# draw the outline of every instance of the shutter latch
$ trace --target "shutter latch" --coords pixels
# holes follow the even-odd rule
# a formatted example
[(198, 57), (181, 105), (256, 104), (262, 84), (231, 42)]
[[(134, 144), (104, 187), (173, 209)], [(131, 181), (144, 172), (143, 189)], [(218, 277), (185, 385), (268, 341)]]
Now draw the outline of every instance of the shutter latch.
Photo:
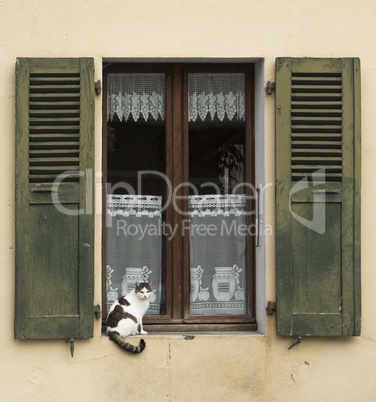
[(267, 94), (270, 95), (271, 95), (273, 90), (275, 90), (276, 85), (275, 82), (268, 81), (267, 83), (266, 90)]
[(96, 319), (100, 319), (101, 317), (101, 311), (99, 303), (98, 305), (97, 305), (93, 307), (93, 311), (95, 315)]
[(276, 302), (273, 302), (269, 301), (267, 307), (267, 311), (268, 315), (272, 315), (274, 309), (275, 311), (276, 309)]
[(96, 95), (100, 95), (101, 93), (101, 80), (99, 80), (95, 82), (95, 91)]

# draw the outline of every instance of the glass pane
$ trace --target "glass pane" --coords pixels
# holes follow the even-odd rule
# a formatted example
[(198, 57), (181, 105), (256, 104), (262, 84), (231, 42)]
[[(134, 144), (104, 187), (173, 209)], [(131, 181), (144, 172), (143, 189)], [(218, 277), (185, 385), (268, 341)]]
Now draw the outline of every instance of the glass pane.
[[(162, 218), (162, 206), (165, 195), (165, 182), (158, 173), (165, 173), (165, 74), (121, 74), (108, 74), (107, 105), (108, 109), (107, 168), (107, 308), (122, 295), (125, 295), (134, 288), (136, 282), (152, 281), (155, 291), (147, 314), (163, 314), (165, 297), (162, 289), (163, 259)], [(140, 173), (146, 170), (150, 172), (146, 175)]]
[(189, 204), (190, 222), (190, 272), (191, 278), (190, 301), (190, 314), (199, 315), (246, 314), (246, 232), (246, 201), (244, 185), (245, 179), (245, 74), (214, 74), (188, 74), (189, 114), (189, 182), (195, 185), (191, 189)]

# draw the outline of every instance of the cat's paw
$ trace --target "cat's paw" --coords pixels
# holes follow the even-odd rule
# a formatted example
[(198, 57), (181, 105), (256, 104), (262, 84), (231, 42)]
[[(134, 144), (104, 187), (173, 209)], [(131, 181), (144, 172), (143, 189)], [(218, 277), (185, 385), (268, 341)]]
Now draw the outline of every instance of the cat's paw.
[(142, 330), (141, 329), (140, 334), (145, 335), (147, 334), (147, 331)]

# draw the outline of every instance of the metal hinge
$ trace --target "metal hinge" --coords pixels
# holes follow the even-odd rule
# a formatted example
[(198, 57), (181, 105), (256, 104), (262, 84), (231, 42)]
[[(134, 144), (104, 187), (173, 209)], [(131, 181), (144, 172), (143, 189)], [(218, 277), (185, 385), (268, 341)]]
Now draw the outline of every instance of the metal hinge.
[(302, 339), (302, 336), (299, 336), (296, 340), (295, 339), (289, 347), (288, 350), (289, 350), (298, 344), (301, 343)]
[(96, 95), (100, 95), (101, 93), (102, 88), (101, 85), (101, 80), (99, 80), (95, 82), (95, 91)]
[(96, 319), (100, 319), (101, 317), (101, 311), (99, 303), (98, 305), (97, 305), (93, 307), (93, 311), (96, 317)]
[(70, 350), (71, 356), (73, 359), (74, 355), (74, 339), (69, 339), (65, 341), (68, 343), (70, 343)]
[(275, 311), (276, 309), (276, 302), (273, 302), (269, 301), (267, 307), (267, 311), (268, 315), (272, 315), (274, 309)]
[(267, 94), (270, 95), (271, 95), (273, 90), (275, 90), (276, 86), (275, 82), (268, 81), (267, 83), (266, 90)]

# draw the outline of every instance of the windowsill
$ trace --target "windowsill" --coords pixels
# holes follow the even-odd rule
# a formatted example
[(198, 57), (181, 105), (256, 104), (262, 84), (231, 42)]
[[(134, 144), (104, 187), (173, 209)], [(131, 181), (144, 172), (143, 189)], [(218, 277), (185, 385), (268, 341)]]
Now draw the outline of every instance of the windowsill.
[[(143, 338), (141, 337), (150, 338), (183, 338), (187, 340), (193, 340), (198, 337), (230, 337), (234, 336), (239, 337), (252, 337), (265, 336), (265, 334), (255, 331), (250, 332), (234, 331), (218, 332), (214, 331), (212, 332), (185, 332), (187, 333), (181, 332), (157, 332), (149, 333), (145, 335), (132, 335), (128, 337), (133, 338)], [(108, 334), (102, 333), (101, 336), (108, 338)]]
[(186, 332), (188, 333), (161, 333), (163, 332), (157, 333), (148, 333), (145, 337), (180, 337), (187, 338), (188, 341), (197, 337), (209, 337), (213, 336), (217, 337), (244, 336), (263, 336), (265, 335), (258, 332), (252, 332), (232, 331), (226, 332), (198, 332), (192, 333)]

